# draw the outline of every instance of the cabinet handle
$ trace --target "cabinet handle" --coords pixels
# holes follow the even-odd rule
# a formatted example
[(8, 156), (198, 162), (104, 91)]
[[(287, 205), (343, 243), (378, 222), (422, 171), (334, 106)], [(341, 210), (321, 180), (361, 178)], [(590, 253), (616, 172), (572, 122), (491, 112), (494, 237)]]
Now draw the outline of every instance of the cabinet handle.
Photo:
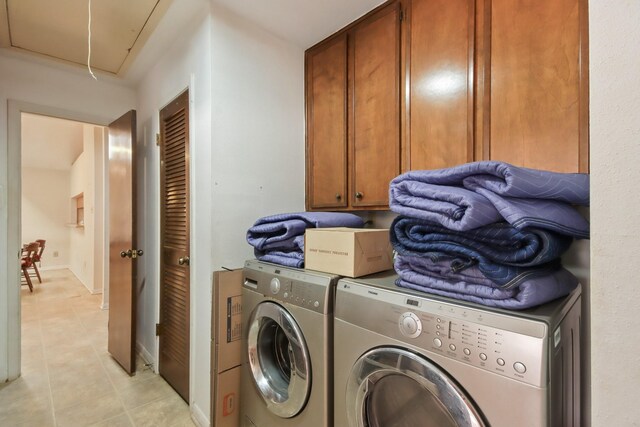
[(338, 200), (341, 200), (342, 197), (340, 193), (336, 193), (335, 197), (337, 201)]
[(363, 197), (363, 193), (359, 192), (356, 192), (355, 197), (358, 199), (362, 199)]

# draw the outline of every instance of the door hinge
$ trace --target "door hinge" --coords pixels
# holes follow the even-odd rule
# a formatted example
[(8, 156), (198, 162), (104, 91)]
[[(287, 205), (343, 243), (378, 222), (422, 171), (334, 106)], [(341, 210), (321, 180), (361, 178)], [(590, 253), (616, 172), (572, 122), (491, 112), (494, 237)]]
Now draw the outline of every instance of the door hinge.
[(157, 323), (156, 322), (155, 329), (155, 335), (158, 336), (161, 334), (161, 324)]
[(160, 146), (161, 138), (160, 133), (156, 133), (156, 145), (159, 146)]

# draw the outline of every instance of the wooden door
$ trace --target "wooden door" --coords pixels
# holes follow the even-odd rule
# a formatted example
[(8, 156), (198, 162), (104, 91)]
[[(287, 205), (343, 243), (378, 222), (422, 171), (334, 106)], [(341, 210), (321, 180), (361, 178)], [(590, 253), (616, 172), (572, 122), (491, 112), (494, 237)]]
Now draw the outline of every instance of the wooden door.
[(581, 97), (580, 0), (492, 0), (486, 4), (490, 9), (490, 81), (489, 140), (482, 143), (488, 144), (489, 157), (494, 160), (501, 160), (526, 167), (546, 169), (561, 172), (579, 172), (581, 157), (587, 153), (581, 152), (580, 122), (581, 104), (587, 101)]
[(450, 167), (468, 162), (473, 160), (473, 114), (474, 102), (473, 89), (475, 0), (412, 0), (409, 13), (410, 26), (408, 42), (410, 46), (407, 50), (410, 73), (409, 124), (409, 134), (405, 142), (404, 170), (432, 169)]
[(109, 303), (108, 350), (114, 359), (131, 375), (135, 372), (135, 324), (136, 320), (135, 309), (136, 305), (135, 294), (137, 249), (135, 242), (136, 211), (135, 206), (135, 174), (133, 161), (135, 157), (136, 113), (133, 109), (109, 125), (109, 234), (110, 238), (109, 253)]
[(159, 372), (172, 387), (188, 402), (189, 396), (190, 273), (189, 262), (190, 239), (189, 202), (189, 125), (188, 92), (186, 91), (160, 111), (161, 191), (161, 262), (160, 285)]
[(388, 205), (388, 194), (389, 182), (400, 172), (400, 2), (393, 2), (357, 25), (349, 34), (350, 39), (349, 54), (350, 58), (349, 89), (349, 124), (351, 177), (350, 194), (353, 207), (371, 207)]
[(306, 81), (307, 143), (307, 207), (311, 209), (334, 208), (345, 208), (348, 202), (347, 186), (347, 37), (345, 32), (305, 54)]

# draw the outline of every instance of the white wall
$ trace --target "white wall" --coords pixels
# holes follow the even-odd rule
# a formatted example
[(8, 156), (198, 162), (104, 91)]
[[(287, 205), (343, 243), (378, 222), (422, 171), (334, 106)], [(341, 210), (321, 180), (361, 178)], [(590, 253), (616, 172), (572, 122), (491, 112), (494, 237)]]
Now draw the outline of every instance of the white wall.
[(640, 225), (638, 214), (640, 210), (640, 198), (637, 185), (640, 180), (640, 86), (638, 78), (640, 70), (640, 26), (640, 1), (615, 2), (615, 6), (608, 0), (589, 0), (590, 49), (590, 101), (591, 197), (591, 367), (592, 425), (597, 426), (625, 426), (640, 425), (640, 406), (638, 402), (638, 385), (640, 381), (640, 350), (638, 305), (640, 301), (640, 292), (637, 260), (640, 256)]
[[(102, 127), (83, 124), (83, 151), (71, 167), (71, 176), (68, 197), (73, 198), (82, 193), (84, 206), (84, 227), (70, 228), (70, 250), (71, 256), (70, 269), (85, 287), (93, 294), (101, 293), (103, 285), (102, 272), (104, 253), (102, 230), (103, 230), (103, 201), (102, 182), (104, 170), (103, 164)], [(76, 217), (75, 211), (70, 214), (73, 221)], [(98, 215), (101, 222), (96, 221)]]
[[(210, 175), (211, 163), (211, 56), (210, 40), (211, 28), (208, 3), (196, 0), (173, 2), (172, 7), (193, 14), (189, 29), (165, 49), (164, 55), (157, 60), (156, 64), (145, 76), (138, 87), (138, 113), (137, 174), (138, 216), (141, 220), (138, 227), (137, 246), (145, 251), (145, 255), (138, 259), (138, 299), (137, 340), (138, 348), (149, 361), (157, 365), (157, 340), (155, 334), (155, 324), (159, 318), (159, 203), (159, 149), (156, 145), (155, 136), (159, 131), (159, 110), (185, 90), (189, 89), (190, 138), (191, 256), (191, 336), (191, 370), (190, 405), (193, 416), (202, 423), (208, 423), (209, 413), (209, 375), (210, 309), (211, 247), (212, 235), (210, 223), (211, 201)], [(158, 25), (174, 25), (166, 20)]]
[[(26, 243), (41, 239), (47, 240), (41, 263), (41, 269), (58, 268), (63, 268), (68, 266), (70, 262), (70, 234), (69, 229), (66, 225), (69, 221), (69, 200), (68, 191), (70, 184), (70, 171), (34, 168), (22, 168), (22, 242)], [(59, 253), (57, 257), (53, 256), (55, 252)]]
[[(40, 61), (28, 61), (19, 56), (1, 53), (0, 58), (0, 135), (0, 381), (16, 377), (19, 372), (20, 337), (19, 322), (20, 313), (19, 294), (19, 276), (17, 258), (21, 243), (20, 228), (20, 180), (9, 180), (9, 176), (19, 176), (20, 154), (20, 110), (58, 116), (101, 124), (106, 124), (135, 106), (135, 94), (131, 89), (116, 83), (111, 79), (100, 76), (98, 81), (94, 80), (83, 70), (60, 65), (47, 65)], [(15, 100), (20, 102), (9, 104), (7, 100)]]
[[(89, 189), (91, 184), (86, 181), (89, 174), (89, 163), (93, 160), (88, 152), (84, 150), (72, 165), (70, 173), (71, 177), (67, 195), (69, 199), (77, 196), (83, 192), (84, 204), (84, 226), (70, 228), (70, 252), (71, 252), (69, 268), (84, 286), (88, 289), (92, 288), (91, 280), (93, 276), (93, 253), (92, 228), (93, 222), (90, 214), (89, 207), (91, 196)], [(70, 217), (71, 222), (75, 222), (76, 216), (74, 211), (76, 203), (72, 203)]]
[[(188, 87), (190, 92), (191, 194), (191, 379), (190, 401), (193, 417), (204, 425), (209, 424), (210, 404), (209, 375), (210, 367), (211, 272), (222, 267), (239, 267), (254, 254), (245, 239), (246, 230), (258, 217), (272, 213), (304, 209), (304, 128), (303, 51), (212, 4), (210, 13), (208, 4), (191, 23), (191, 30), (166, 49), (166, 53), (145, 76), (138, 87), (138, 209), (145, 222), (139, 229), (138, 245), (147, 252), (139, 264), (138, 313), (147, 313), (138, 319), (138, 345), (147, 357), (156, 358), (155, 323), (158, 317), (159, 257), (159, 152), (154, 135), (159, 131), (158, 114), (160, 109)], [(179, 5), (184, 9), (202, 7), (198, 0), (190, 0), (190, 5)]]
[(215, 4), (213, 10), (212, 72), (213, 126), (212, 181), (213, 207), (212, 213), (213, 229), (213, 267), (217, 269), (242, 267), (244, 260), (254, 257), (252, 248), (246, 243), (246, 230), (260, 217), (276, 213), (304, 211), (305, 189), (304, 90), (304, 52), (300, 47), (279, 39)]

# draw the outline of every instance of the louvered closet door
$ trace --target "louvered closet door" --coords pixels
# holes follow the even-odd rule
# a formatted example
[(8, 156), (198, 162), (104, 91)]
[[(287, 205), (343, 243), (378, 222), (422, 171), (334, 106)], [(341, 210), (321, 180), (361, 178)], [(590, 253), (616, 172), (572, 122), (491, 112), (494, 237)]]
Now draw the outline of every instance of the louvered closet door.
[(189, 394), (189, 317), (190, 285), (189, 256), (190, 243), (189, 238), (189, 131), (188, 92), (186, 91), (160, 112), (161, 146), (161, 285), (160, 293), (159, 362), (159, 372), (176, 391), (188, 402)]

